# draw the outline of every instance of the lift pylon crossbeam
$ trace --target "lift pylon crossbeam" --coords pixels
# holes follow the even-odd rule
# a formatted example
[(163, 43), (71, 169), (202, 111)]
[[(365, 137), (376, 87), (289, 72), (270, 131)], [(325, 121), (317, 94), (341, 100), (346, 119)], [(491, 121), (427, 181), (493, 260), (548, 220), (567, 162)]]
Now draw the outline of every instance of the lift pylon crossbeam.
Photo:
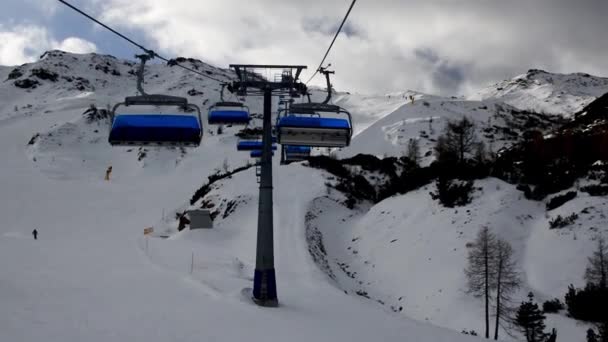
[[(299, 77), (302, 71), (308, 67), (300, 65), (263, 65), (241, 64), (230, 64), (230, 68), (233, 68), (239, 80), (230, 85), (229, 90), (242, 95), (264, 96), (264, 90), (269, 89), (273, 92), (272, 96), (281, 95), (289, 95), (296, 94), (301, 95), (306, 94), (307, 87), (299, 81)], [(269, 71), (273, 73), (269, 80), (264, 75), (264, 71)], [(272, 77), (276, 75), (281, 75), (276, 82)]]

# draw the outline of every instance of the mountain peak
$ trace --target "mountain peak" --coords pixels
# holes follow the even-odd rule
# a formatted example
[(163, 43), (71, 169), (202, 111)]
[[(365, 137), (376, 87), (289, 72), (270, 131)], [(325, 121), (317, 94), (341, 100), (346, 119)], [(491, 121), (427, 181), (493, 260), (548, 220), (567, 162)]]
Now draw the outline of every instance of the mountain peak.
[(537, 74), (548, 74), (548, 72), (544, 70), (540, 69), (529, 69), (526, 74), (531, 76)]
[(608, 78), (594, 76), (584, 73), (577, 73), (567, 74), (553, 73), (538, 69), (529, 69), (527, 73), (489, 86), (468, 98), (474, 100), (493, 100), (502, 101), (521, 110), (571, 117), (598, 97), (604, 94), (608, 88)]

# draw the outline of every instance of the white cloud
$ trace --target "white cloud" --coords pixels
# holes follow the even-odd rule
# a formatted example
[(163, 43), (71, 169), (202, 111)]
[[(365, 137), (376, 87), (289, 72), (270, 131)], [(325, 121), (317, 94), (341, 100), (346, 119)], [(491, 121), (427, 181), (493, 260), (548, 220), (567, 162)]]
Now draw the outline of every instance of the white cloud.
[[(608, 0), (521, 0), (499, 1), (465, 0), (375, 0), (357, 2), (348, 23), (347, 34), (339, 37), (327, 61), (332, 63), (336, 73), (333, 83), (340, 89), (374, 93), (410, 89), (453, 95), (473, 90), (489, 83), (520, 74), (531, 68), (540, 68), (555, 72), (586, 72), (599, 75), (608, 75), (608, 68), (603, 59), (608, 53), (608, 44), (601, 43), (606, 27), (604, 13), (608, 12)], [(232, 63), (255, 63), (306, 64), (310, 69), (305, 78), (313, 72), (332, 38), (332, 32), (342, 18), (351, 0), (255, 0), (80, 0), (78, 4), (90, 12), (122, 30), (127, 28), (141, 32), (147, 38), (142, 43), (171, 57), (179, 55), (198, 58), (222, 67)], [(0, 63), (19, 63), (37, 57), (38, 53), (50, 46), (57, 48), (63, 45), (81, 52), (95, 49), (94, 44), (83, 41), (55, 42), (41, 27), (29, 26), (0, 33), (0, 38), (9, 34), (10, 43), (0, 45)], [(51, 14), (55, 10), (54, 0), (26, 0), (42, 2)], [(322, 77), (312, 82), (322, 86)], [(41, 42), (34, 45), (23, 41)]]
[(48, 50), (57, 49), (77, 53), (84, 53), (95, 52), (97, 49), (95, 44), (79, 38), (72, 37), (59, 41), (51, 37), (48, 31), (43, 27), (32, 25), (19, 26), (8, 29), (0, 25), (0, 65), (16, 65), (34, 61), (44, 52)]
[[(436, 93), (457, 94), (524, 72), (530, 68), (544, 68), (554, 72), (589, 72), (608, 74), (608, 67), (602, 59), (608, 52), (608, 45), (601, 43), (606, 27), (603, 15), (608, 9), (606, 0), (580, 0), (575, 3), (569, 0), (513, 0), (509, 1), (449, 0), (376, 0), (357, 2), (349, 20), (349, 35), (340, 35), (328, 59), (336, 69), (335, 84), (338, 88), (368, 92), (413, 89)], [(142, 30), (157, 47), (172, 54), (197, 57), (223, 67), (232, 62), (255, 63), (296, 63), (315, 68), (331, 39), (331, 30), (342, 18), (351, 0), (310, 0), (305, 2), (293, 0), (260, 0), (254, 1), (232, 0), (202, 0), (198, 1), (176, 0), (109, 0), (102, 3), (95, 0), (102, 8), (103, 18), (115, 25)]]
[(74, 53), (88, 53), (97, 51), (97, 48), (95, 44), (91, 42), (75, 37), (70, 37), (57, 44), (54, 48), (55, 49), (61, 50)]
[(48, 40), (46, 30), (38, 27), (17, 27), (10, 31), (6, 31), (0, 26), (0, 65), (15, 65), (35, 60), (36, 48), (42, 43)]
[(42, 13), (50, 16), (54, 15), (60, 4), (58, 1), (54, 0), (20, 0), (29, 5), (30, 5)]

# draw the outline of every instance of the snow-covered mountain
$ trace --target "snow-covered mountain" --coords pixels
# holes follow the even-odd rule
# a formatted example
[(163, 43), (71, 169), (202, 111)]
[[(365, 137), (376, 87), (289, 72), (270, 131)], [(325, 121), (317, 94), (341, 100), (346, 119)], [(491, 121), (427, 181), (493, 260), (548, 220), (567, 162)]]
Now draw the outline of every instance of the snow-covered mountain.
[(606, 93), (606, 89), (608, 85), (608, 78), (598, 77), (583, 73), (567, 74), (557, 74), (535, 69), (531, 69), (525, 74), (497, 83), (486, 88), (469, 97), (470, 100), (482, 100), (493, 99), (505, 102), (521, 110), (531, 111), (568, 117), (579, 111), (598, 97)]
[[(346, 195), (326, 185), (335, 181), (335, 175), (297, 163), (279, 167), (278, 155), (274, 166), (275, 252), (280, 309), (260, 309), (243, 298), (240, 290), (251, 285), (255, 252), (257, 200), (256, 170), (252, 167), (213, 184), (204, 197), (189, 201), (212, 173), (249, 164), (248, 155), (235, 150), (237, 127), (226, 127), (222, 134), (208, 127), (200, 147), (180, 149), (111, 147), (107, 142), (108, 119), (83, 115), (92, 105), (103, 109), (135, 93), (135, 63), (97, 54), (79, 55), (52, 50), (38, 62), (17, 67), (0, 67), (0, 156), (4, 162), (0, 172), (0, 301), (0, 331), (14, 341), (200, 340), (383, 341), (474, 341), (459, 331), (482, 330), (482, 303), (464, 292), (467, 245), (484, 224), (512, 244), (525, 282), (516, 298), (523, 301), (529, 290), (541, 301), (563, 296), (569, 284), (581, 285), (586, 258), (591, 254), (596, 233), (607, 234), (605, 197), (595, 197), (582, 192), (573, 200), (548, 212), (543, 202), (527, 200), (515, 186), (493, 178), (477, 181), (473, 203), (456, 209), (444, 208), (431, 198), (432, 185), (374, 203), (363, 202), (350, 209), (344, 203)], [(478, 125), (479, 135), (493, 151), (513, 145), (530, 128), (548, 132), (608, 90), (608, 80), (580, 74), (566, 75), (532, 72), (481, 91), (477, 99), (445, 98), (413, 92), (371, 96), (338, 92), (332, 100), (352, 112), (356, 135), (351, 146), (336, 153), (343, 158), (365, 153), (381, 157), (402, 156), (409, 139), (420, 139), (424, 166), (433, 162), (432, 148), (446, 121), (468, 116)], [(219, 100), (219, 83), (164, 64), (151, 64), (146, 71), (146, 91), (184, 96), (204, 109)], [(204, 205), (217, 213), (213, 230), (177, 232), (177, 213)], [(583, 341), (587, 327), (557, 313), (549, 316), (547, 325), (558, 329), (560, 341)], [(232, 72), (183, 58), (185, 64), (218, 79), (232, 79)], [(579, 213), (577, 223), (562, 229), (548, 229), (551, 218)], [(259, 98), (247, 98), (247, 105), (257, 114), (262, 108)], [(144, 239), (143, 228), (153, 226), (156, 234)], [(114, 167), (110, 182), (103, 179), (107, 166)], [(29, 235), (36, 227), (41, 237), (35, 242)], [(323, 98), (322, 90), (313, 90), (313, 98)], [(353, 168), (368, 178), (380, 176)], [(593, 181), (582, 179), (578, 188)]]

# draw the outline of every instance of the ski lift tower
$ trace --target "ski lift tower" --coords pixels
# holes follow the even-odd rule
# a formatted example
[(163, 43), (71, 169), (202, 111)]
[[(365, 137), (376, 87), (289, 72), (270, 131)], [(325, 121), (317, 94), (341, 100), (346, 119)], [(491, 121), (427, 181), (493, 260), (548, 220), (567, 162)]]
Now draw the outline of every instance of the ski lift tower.
[(258, 219), (255, 274), (254, 272), (253, 301), (260, 306), (274, 307), (278, 305), (275, 270), (274, 265), (273, 222), (273, 190), (272, 167), (272, 96), (286, 96), (298, 97), (307, 93), (306, 85), (299, 81), (299, 76), (306, 66), (292, 65), (255, 65), (231, 64), (229, 68), (233, 68), (239, 80), (229, 85), (228, 89), (239, 96), (264, 96), (262, 155), (260, 162), (261, 172), (260, 178)]

